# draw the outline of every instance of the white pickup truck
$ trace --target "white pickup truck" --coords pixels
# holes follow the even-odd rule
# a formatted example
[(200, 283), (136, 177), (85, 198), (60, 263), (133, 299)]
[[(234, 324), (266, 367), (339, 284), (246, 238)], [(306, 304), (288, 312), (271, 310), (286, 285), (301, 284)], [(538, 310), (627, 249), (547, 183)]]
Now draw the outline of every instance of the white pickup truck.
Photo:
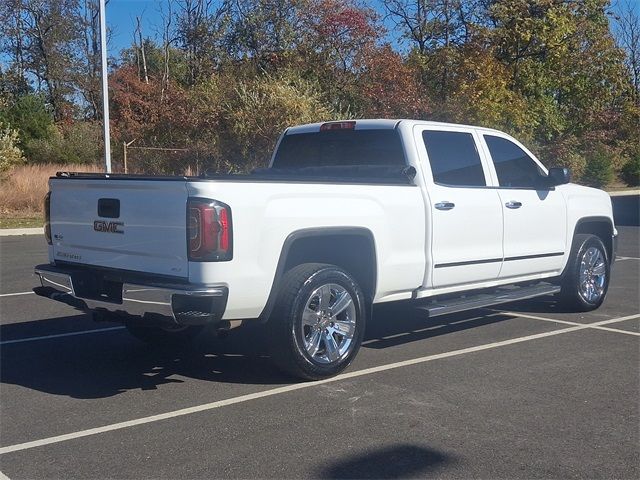
[(220, 175), (193, 177), (152, 177), (135, 175), (60, 173), (51, 179), (45, 203), (49, 264), (36, 266), (37, 294), (93, 312), (97, 317), (123, 322), (135, 337), (151, 342), (190, 338), (208, 324), (224, 330), (248, 321), (265, 322), (273, 360), (285, 371), (307, 380), (333, 376), (350, 364), (359, 348), (373, 303), (415, 300), (432, 316), (556, 293), (569, 308), (580, 311), (598, 308), (606, 295), (616, 243), (611, 201), (606, 192), (569, 183), (569, 170), (561, 168), (546, 169), (522, 144), (502, 132), (478, 127), (410, 120), (359, 120), (312, 124), (288, 128), (280, 138), (269, 168), (242, 175)]

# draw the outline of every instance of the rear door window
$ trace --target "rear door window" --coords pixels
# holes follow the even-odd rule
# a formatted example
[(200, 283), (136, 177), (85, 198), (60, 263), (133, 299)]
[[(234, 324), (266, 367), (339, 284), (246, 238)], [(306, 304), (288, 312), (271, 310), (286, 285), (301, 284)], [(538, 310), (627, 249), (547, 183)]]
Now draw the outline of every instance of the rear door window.
[(472, 133), (463, 132), (436, 131), (425, 130), (422, 135), (429, 159), (434, 182), (440, 184), (448, 186), (486, 186), (486, 182), (483, 167)]

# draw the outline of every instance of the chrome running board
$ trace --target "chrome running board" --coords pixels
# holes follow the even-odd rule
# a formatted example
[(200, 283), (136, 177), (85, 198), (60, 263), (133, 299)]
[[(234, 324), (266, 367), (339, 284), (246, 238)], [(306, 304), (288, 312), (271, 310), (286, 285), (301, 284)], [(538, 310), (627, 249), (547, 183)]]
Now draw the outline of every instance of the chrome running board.
[(558, 285), (545, 283), (532, 286), (524, 286), (522, 287), (514, 286), (496, 289), (492, 292), (486, 292), (435, 300), (425, 305), (416, 307), (428, 312), (429, 317), (433, 317), (501, 304), (524, 300), (547, 295), (551, 295), (559, 293), (561, 289)]

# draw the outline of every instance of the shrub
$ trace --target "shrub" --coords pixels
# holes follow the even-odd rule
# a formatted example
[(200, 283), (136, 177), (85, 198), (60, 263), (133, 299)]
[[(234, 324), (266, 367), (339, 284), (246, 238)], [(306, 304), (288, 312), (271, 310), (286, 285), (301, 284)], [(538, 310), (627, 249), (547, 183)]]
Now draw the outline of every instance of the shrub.
[(640, 153), (635, 153), (623, 167), (621, 171), (621, 176), (623, 180), (627, 185), (632, 186), (640, 186)]
[(232, 98), (226, 103), (224, 114), (230, 127), (230, 138), (222, 140), (228, 141), (231, 148), (236, 147), (237, 164), (249, 168), (266, 164), (280, 134), (286, 127), (299, 124), (335, 119), (342, 116), (339, 112), (335, 112), (324, 100), (318, 86), (314, 83), (305, 80), (293, 73), (280, 76), (264, 76), (253, 82), (242, 82), (238, 85)]
[[(3, 117), (18, 131), (20, 138), (20, 145), (24, 148), (31, 141), (35, 139), (47, 139), (52, 132), (51, 128), (53, 125), (53, 117), (47, 109), (44, 98), (40, 95), (34, 94), (28, 94), (18, 97), (14, 102), (3, 109)], [(29, 157), (28, 152), (24, 151)]]
[(0, 122), (0, 174), (7, 171), (12, 167), (25, 162), (23, 154), (21, 150), (18, 146), (18, 132), (7, 125)]
[(584, 183), (590, 186), (601, 188), (605, 186), (613, 180), (614, 176), (613, 167), (608, 152), (603, 148), (598, 148), (588, 156), (582, 179)]
[(77, 122), (63, 128), (54, 125), (50, 126), (50, 131), (47, 137), (35, 139), (28, 142), (26, 146), (27, 159), (30, 163), (87, 164), (97, 163), (101, 157), (102, 141), (101, 132), (99, 124), (85, 121), (86, 122)]

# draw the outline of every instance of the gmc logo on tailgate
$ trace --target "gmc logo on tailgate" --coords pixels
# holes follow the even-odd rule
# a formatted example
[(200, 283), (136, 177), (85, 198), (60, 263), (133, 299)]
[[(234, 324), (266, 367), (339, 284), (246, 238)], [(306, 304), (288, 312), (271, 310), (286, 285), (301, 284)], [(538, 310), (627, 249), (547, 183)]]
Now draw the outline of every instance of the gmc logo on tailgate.
[(96, 220), (93, 225), (93, 229), (98, 232), (107, 233), (113, 233), (124, 234), (123, 230), (119, 228), (124, 226), (124, 222), (109, 222), (102, 220)]

